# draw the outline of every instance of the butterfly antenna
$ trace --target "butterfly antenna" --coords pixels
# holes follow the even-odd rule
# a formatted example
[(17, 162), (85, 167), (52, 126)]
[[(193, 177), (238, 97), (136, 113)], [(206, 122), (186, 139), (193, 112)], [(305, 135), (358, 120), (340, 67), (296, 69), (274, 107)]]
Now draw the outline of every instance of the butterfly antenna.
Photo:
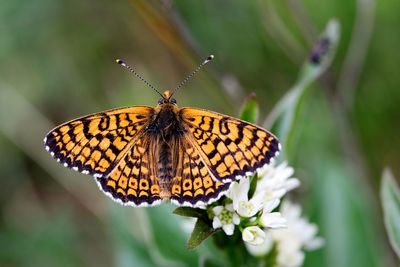
[(200, 70), (208, 63), (214, 58), (214, 55), (209, 55), (196, 69), (181, 82), (172, 92), (171, 96), (179, 89), (184, 85)]
[(122, 60), (121, 59), (117, 59), (116, 62), (127, 69), (137, 77), (137, 78), (143, 82), (148, 86), (155, 91), (162, 97), (164, 96), (152, 85), (146, 80), (139, 75), (134, 69)]

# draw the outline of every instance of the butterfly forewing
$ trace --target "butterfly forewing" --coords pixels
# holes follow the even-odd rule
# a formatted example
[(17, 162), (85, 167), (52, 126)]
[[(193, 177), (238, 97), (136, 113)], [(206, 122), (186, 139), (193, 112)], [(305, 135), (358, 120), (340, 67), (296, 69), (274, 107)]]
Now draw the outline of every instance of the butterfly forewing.
[(277, 139), (269, 132), (255, 125), (227, 116), (221, 114), (200, 109), (190, 108), (182, 108), (179, 112), (194, 146), (196, 147), (204, 161), (216, 179), (223, 182), (232, 181), (239, 177), (253, 173), (258, 169), (269, 163), (272, 158), (280, 151), (280, 145)]
[(46, 148), (52, 155), (56, 159), (65, 166), (83, 173), (94, 175), (96, 177), (103, 177), (110, 173), (129, 150), (138, 134), (145, 126), (154, 109), (151, 107), (139, 106), (137, 107), (132, 107), (116, 109), (94, 114), (70, 121), (57, 127), (48, 133), (45, 139), (45, 144)]

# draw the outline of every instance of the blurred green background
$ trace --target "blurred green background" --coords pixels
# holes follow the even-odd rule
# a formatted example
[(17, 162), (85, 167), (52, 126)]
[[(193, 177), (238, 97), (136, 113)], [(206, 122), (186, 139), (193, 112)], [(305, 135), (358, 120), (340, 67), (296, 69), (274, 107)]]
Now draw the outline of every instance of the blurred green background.
[(245, 97), (255, 91), (261, 108), (260, 125), (279, 100), (296, 81), (299, 70), (329, 19), (336, 17), (341, 24), (341, 37), (337, 53), (331, 67), (312, 85), (302, 104), (294, 144), (287, 156), (303, 185), (291, 197), (303, 205), (306, 217), (320, 226), (320, 235), (326, 239), (325, 248), (307, 254), (304, 266), (398, 266), (383, 226), (381, 206), (378, 199), (380, 176), (384, 166), (390, 166), (396, 176), (400, 178), (400, 77), (397, 73), (400, 57), (399, 48), (400, 2), (396, 0), (321, 1), (271, 0), (247, 1), (202, 1), (186, 0), (174, 1), (36, 0), (0, 1), (0, 266), (200, 266), (208, 257), (215, 258), (220, 254), (210, 241), (193, 251), (186, 251), (185, 244), (188, 234), (182, 227), (182, 219), (170, 213), (175, 208), (167, 204), (153, 208), (137, 209), (119, 206), (100, 192), (91, 177), (67, 170), (50, 157), (43, 147), (42, 138), (52, 127), (75, 117), (116, 107), (132, 105), (156, 105), (159, 96), (115, 63), (115, 58), (123, 58), (151, 83), (161, 90), (174, 87), (209, 54), (215, 54), (215, 60), (176, 94), (178, 105), (200, 107), (236, 116)]

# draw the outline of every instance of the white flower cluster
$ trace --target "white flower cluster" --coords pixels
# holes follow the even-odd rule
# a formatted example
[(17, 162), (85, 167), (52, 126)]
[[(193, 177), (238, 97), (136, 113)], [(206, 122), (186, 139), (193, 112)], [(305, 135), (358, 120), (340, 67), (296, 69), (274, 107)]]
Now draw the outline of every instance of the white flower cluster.
[(303, 250), (314, 250), (319, 248), (324, 244), (324, 240), (321, 238), (316, 236), (318, 228), (315, 224), (310, 224), (306, 219), (301, 217), (301, 207), (288, 201), (283, 201), (280, 210), (281, 215), (287, 220), (287, 227), (282, 229), (275, 229), (271, 231), (264, 231), (264, 242), (260, 245), (253, 245), (249, 243), (245, 243), (246, 247), (250, 254), (257, 256), (263, 256), (270, 252), (275, 247), (277, 253), (276, 262), (276, 266), (283, 267), (294, 267), (301, 266), (304, 260), (304, 254)]
[(231, 189), (227, 195), (228, 200), (224, 206), (217, 206), (212, 208), (213, 224), (214, 229), (222, 227), (223, 231), (228, 235), (232, 235), (237, 224), (242, 232), (242, 238), (249, 253), (255, 256), (263, 256), (269, 253), (272, 249), (276, 249), (277, 255), (276, 262), (276, 266), (289, 267), (301, 266), (304, 259), (304, 254), (303, 249), (315, 249), (321, 246), (323, 242), (321, 238), (316, 238), (317, 227), (301, 217), (301, 211), (300, 207), (289, 202), (283, 202), (280, 208), (280, 212), (273, 212), (279, 205), (283, 196), (289, 191), (299, 186), (301, 182), (296, 178), (292, 177), (294, 171), (292, 167), (288, 166), (285, 161), (279, 165), (269, 165), (258, 173), (258, 178), (256, 187), (254, 193), (250, 199), (248, 198), (251, 182), (249, 177), (242, 178), (239, 182), (234, 182)]

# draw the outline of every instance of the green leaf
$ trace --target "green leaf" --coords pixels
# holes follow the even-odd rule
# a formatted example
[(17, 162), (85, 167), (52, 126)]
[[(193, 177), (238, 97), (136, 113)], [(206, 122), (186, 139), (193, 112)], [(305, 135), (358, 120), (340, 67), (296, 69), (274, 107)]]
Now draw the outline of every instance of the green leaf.
[(387, 168), (383, 172), (381, 184), (381, 201), (383, 209), (385, 226), (388, 234), (391, 245), (394, 250), (400, 259), (400, 189), (391, 171)]
[(203, 218), (208, 218), (207, 213), (207, 211), (202, 209), (196, 208), (182, 207), (178, 207), (172, 212), (175, 214), (182, 216), (188, 217)]
[(256, 172), (255, 174), (250, 177), (250, 186), (248, 194), (248, 198), (251, 199), (253, 196), (255, 192), (257, 186), (258, 176)]
[(327, 25), (319, 40), (315, 45), (310, 56), (305, 62), (300, 72), (296, 83), (284, 96), (277, 104), (272, 111), (264, 123), (265, 127), (274, 131), (280, 139), (281, 143), (285, 145), (285, 152), (291, 146), (292, 138), (298, 122), (301, 108), (308, 90), (306, 90), (312, 82), (316, 80), (326, 69), (330, 64), (336, 51), (336, 49), (339, 37), (339, 23), (335, 20), (331, 20)]
[(259, 111), (257, 100), (256, 102), (256, 97), (255, 93), (251, 93), (244, 102), (243, 106), (242, 106), (240, 114), (240, 118), (245, 121), (252, 123), (256, 123), (258, 118), (258, 109)]
[(188, 247), (189, 249), (193, 249), (200, 245), (200, 244), (208, 238), (215, 233), (221, 229), (215, 229), (206, 221), (200, 218), (198, 218), (196, 222), (195, 226), (188, 241)]

